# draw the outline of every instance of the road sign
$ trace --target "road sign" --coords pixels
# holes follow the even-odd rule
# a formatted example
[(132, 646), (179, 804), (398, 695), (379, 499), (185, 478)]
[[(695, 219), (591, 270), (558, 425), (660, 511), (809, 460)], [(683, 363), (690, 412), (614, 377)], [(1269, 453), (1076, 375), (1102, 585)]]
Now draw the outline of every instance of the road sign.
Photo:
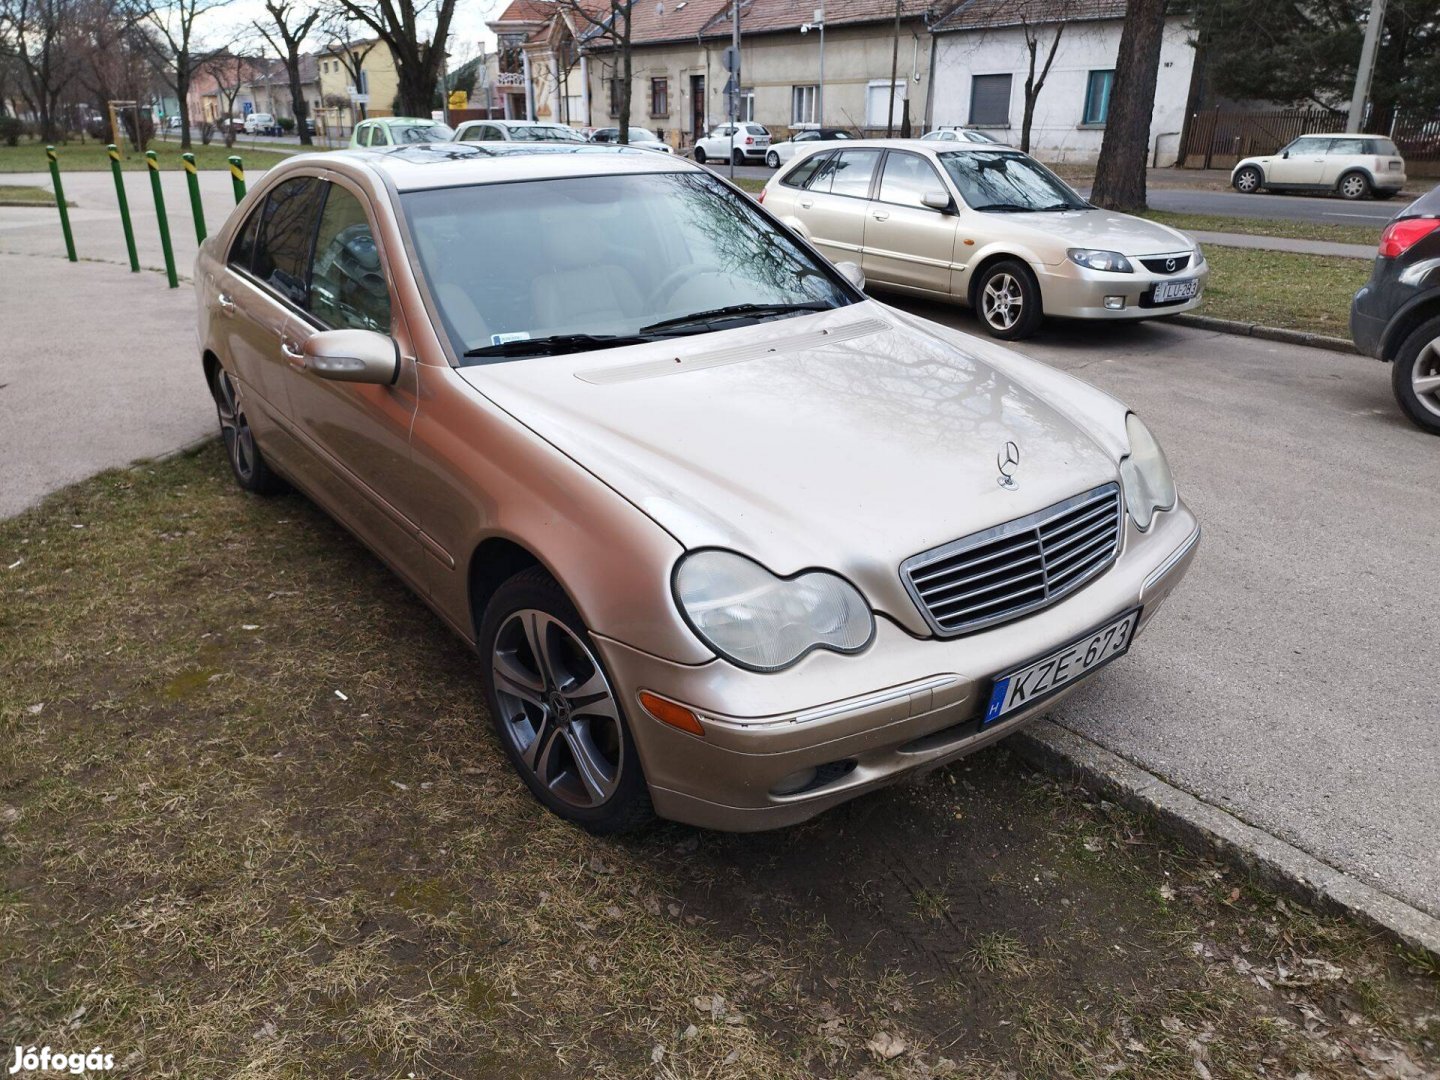
[(722, 65), (725, 71), (734, 73), (739, 65), (739, 57), (738, 50), (733, 46), (727, 46), (722, 54)]
[(721, 93), (727, 97), (735, 95), (737, 91), (737, 85), (733, 73), (728, 79)]

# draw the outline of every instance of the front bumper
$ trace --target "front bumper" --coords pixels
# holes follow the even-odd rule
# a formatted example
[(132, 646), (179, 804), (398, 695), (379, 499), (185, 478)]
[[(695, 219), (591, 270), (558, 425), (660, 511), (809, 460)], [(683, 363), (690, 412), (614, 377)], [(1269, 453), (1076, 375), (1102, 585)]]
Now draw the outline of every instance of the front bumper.
[[(1146, 534), (1127, 521), (1123, 552), (1112, 568), (1068, 598), (1031, 616), (980, 633), (948, 640), (914, 638), (885, 617), (879, 618), (875, 640), (863, 654), (847, 656), (817, 650), (786, 672), (754, 674), (719, 660), (696, 666), (675, 664), (602, 637), (595, 640), (625, 702), (655, 808), (661, 816), (704, 827), (734, 831), (754, 831), (794, 824), (865, 792), (948, 763), (1006, 735), (1047, 711), (1079, 682), (1028, 710), (981, 730), (980, 722), (993, 676), (1054, 650), (1137, 605), (1142, 609), (1138, 635), (1184, 575), (1198, 546), (1199, 525), (1182, 501), (1173, 510), (1158, 514)], [(706, 735), (694, 736), (649, 717), (635, 701), (644, 689), (686, 705), (699, 715)]]
[[(1201, 303), (1209, 273), (1208, 262), (1202, 258), (1198, 264), (1172, 274), (1154, 273), (1141, 266), (1138, 259), (1131, 258), (1136, 270), (1127, 274), (1109, 273), (1082, 267), (1068, 259), (1056, 265), (1032, 264), (1040, 286), (1044, 313), (1048, 316), (1085, 319), (1130, 320), (1159, 317), (1193, 310)], [(1188, 300), (1155, 305), (1150, 298), (1157, 283), (1198, 278), (1200, 287), (1195, 297)], [(1116, 296), (1123, 297), (1124, 306), (1117, 309), (1105, 306), (1105, 298)]]

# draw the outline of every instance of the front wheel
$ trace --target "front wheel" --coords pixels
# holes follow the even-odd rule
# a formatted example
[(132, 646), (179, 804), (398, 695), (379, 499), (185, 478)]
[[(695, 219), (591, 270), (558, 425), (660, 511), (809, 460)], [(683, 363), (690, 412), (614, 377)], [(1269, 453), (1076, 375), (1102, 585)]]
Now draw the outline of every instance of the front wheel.
[(1015, 260), (1004, 260), (987, 268), (975, 287), (975, 306), (988, 334), (1002, 340), (1013, 341), (1030, 337), (1038, 328), (1042, 317), (1040, 291), (1033, 275), (1027, 267)]
[(694, 160), (699, 164), (704, 165), (707, 160), (707, 155), (703, 148), (696, 146), (694, 153)]
[(1393, 362), (1392, 387), (1397, 401), (1409, 419), (1423, 430), (1440, 436), (1440, 318), (1435, 318), (1421, 325), (1406, 338)]
[(1258, 168), (1248, 166), (1238, 171), (1233, 180), (1233, 185), (1237, 191), (1243, 194), (1253, 194), (1260, 190), (1263, 178)]
[(486, 699), (492, 722), (508, 757), (536, 798), (553, 813), (598, 835), (634, 830), (654, 819), (648, 789), (619, 697), (574, 606), (557, 583), (543, 569), (535, 568), (516, 574), (496, 591), (481, 620), (478, 644), (486, 665)]
[(1339, 182), (1337, 190), (1341, 197), (1347, 200), (1356, 200), (1364, 198), (1370, 194), (1370, 184), (1367, 178), (1361, 173), (1353, 172), (1343, 176)]
[(731, 159), (732, 164), (736, 166), (740, 166), (744, 164), (745, 159), (742, 151), (737, 149), (732, 150)]
[(766, 165), (773, 169), (778, 169), (780, 165), (780, 160), (777, 153), (771, 150), (766, 157)]
[(226, 370), (217, 364), (211, 379), (211, 392), (215, 401), (225, 451), (236, 482), (243, 489), (254, 494), (266, 496), (279, 494), (287, 490), (287, 483), (268, 466), (257, 444), (247, 416), (244, 411), (238, 384)]

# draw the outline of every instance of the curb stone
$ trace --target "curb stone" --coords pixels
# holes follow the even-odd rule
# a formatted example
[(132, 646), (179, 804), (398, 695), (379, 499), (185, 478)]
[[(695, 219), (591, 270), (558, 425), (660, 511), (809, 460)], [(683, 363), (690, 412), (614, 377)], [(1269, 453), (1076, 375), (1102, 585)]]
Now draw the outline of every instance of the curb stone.
[(1335, 869), (1294, 846), (1174, 786), (1094, 742), (1045, 718), (1007, 740), (1007, 745), (1032, 766), (1149, 817), (1191, 849), (1215, 855), (1269, 887), (1318, 910), (1344, 914), (1391, 937), (1410, 950), (1440, 961), (1440, 920)]
[(1246, 336), (1346, 353), (1359, 354), (1353, 343), (1345, 338), (1294, 330), (1284, 329), (1203, 315), (1177, 314), (1166, 319), (1173, 324), (1224, 333)]

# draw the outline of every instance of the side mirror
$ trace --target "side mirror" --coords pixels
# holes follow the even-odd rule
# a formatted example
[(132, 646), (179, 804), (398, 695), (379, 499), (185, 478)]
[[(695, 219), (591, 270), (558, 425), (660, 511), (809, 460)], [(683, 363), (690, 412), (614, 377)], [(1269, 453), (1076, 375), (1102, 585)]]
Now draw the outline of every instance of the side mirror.
[(922, 196), (922, 204), (928, 208), (945, 213), (949, 212), (953, 206), (952, 200), (948, 193), (938, 189), (924, 192)]
[(357, 329), (342, 329), (314, 333), (303, 344), (304, 368), (319, 377), (335, 381), (391, 385), (397, 380), (400, 369), (399, 346), (392, 338), (372, 331)]
[(1282, 159), (1287, 159), (1290, 155), (1288, 149), (1281, 154)]
[(844, 261), (836, 264), (836, 268), (846, 280), (856, 288), (863, 291), (865, 286), (865, 277), (863, 271), (859, 265), (852, 261)]

